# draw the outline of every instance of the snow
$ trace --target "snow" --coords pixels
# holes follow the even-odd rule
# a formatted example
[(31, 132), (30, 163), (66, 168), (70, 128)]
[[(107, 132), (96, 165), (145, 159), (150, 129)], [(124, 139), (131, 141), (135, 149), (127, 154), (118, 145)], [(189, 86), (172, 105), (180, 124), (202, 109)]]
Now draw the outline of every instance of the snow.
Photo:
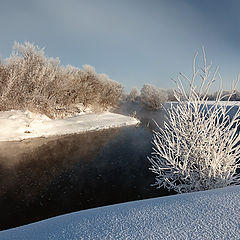
[(185, 239), (240, 239), (240, 186), (234, 186), (225, 188), (184, 194), (131, 202), (76, 212), (52, 218), (13, 229), (2, 231), (0, 233), (0, 239), (6, 240), (51, 239), (95, 239), (179, 239), (177, 240)]
[[(229, 102), (225, 101), (221, 101), (218, 103), (223, 105), (227, 103), (228, 106), (234, 106), (232, 105), (239, 106), (240, 105), (240, 101), (227, 101)], [(215, 103), (215, 101), (208, 101), (209, 104), (211, 104)]]
[(140, 121), (134, 118), (118, 114), (108, 112), (98, 113), (99, 114), (89, 113), (80, 115), (63, 119), (53, 120), (44, 115), (35, 114), (28, 111), (12, 110), (10, 111), (0, 112), (0, 141), (8, 141), (21, 140), (30, 138), (41, 137), (48, 137), (52, 136), (79, 133), (87, 131), (100, 130), (105, 129), (132, 125), (136, 125)]
[[(227, 104), (229, 106), (240, 106), (240, 101), (219, 101), (219, 105), (223, 105)], [(165, 108), (169, 108), (171, 104), (175, 105), (179, 102), (173, 101), (171, 102), (166, 102), (164, 105)], [(207, 103), (209, 104), (207, 105), (211, 105), (215, 103), (217, 101), (208, 101)]]

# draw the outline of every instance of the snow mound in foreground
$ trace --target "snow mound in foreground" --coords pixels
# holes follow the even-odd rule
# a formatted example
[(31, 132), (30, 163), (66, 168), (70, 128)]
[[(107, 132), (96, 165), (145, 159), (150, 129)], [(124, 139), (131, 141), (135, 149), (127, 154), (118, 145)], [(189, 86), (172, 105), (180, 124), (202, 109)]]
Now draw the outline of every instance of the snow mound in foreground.
[(44, 115), (36, 114), (32, 113), (28, 111), (12, 110), (13, 111), (0, 112), (0, 141), (8, 141), (21, 140), (30, 138), (41, 137), (46, 137), (60, 135), (79, 133), (87, 131), (99, 130), (117, 127), (127, 126), (132, 125), (136, 125), (139, 121), (134, 118), (118, 114), (107, 112), (96, 114), (93, 113), (80, 115), (63, 119), (53, 120)]
[(0, 239), (8, 240), (49, 239), (128, 239), (226, 239), (240, 239), (240, 186), (234, 186), (221, 189), (212, 190), (158, 198), (132, 202), (125, 203), (71, 213), (28, 225), (0, 232)]

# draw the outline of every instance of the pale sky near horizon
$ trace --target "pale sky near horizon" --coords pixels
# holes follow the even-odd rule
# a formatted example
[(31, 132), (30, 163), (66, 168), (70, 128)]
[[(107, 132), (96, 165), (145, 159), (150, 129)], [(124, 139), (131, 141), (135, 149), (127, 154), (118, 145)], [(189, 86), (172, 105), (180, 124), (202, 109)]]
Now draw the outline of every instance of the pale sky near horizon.
[(192, 67), (192, 60), (196, 51), (201, 52), (201, 47), (205, 45), (208, 61), (213, 60), (213, 66), (219, 65), (224, 88), (230, 88), (232, 80), (236, 79), (240, 71), (240, 1), (236, 0), (203, 0), (199, 1), (189, 0), (65, 0), (0, 0), (0, 56), (4, 58), (9, 57), (14, 40), (19, 42), (30, 41), (41, 47), (45, 47), (45, 53), (52, 57), (59, 57), (63, 65), (70, 64), (80, 68), (84, 64), (89, 64), (95, 67), (96, 71), (100, 73), (105, 73), (115, 80), (123, 84), (127, 92), (136, 85), (140, 90), (143, 84), (150, 83), (162, 88), (172, 88), (175, 84), (169, 79), (174, 78), (181, 72), (190, 75)]

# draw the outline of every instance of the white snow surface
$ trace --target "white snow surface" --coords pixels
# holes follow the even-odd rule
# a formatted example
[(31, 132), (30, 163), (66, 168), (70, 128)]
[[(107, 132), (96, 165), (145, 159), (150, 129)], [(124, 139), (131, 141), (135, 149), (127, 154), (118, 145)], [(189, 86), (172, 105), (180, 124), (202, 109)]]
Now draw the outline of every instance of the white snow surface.
[[(240, 101), (227, 101), (229, 102), (225, 101), (219, 101), (219, 105), (223, 105), (227, 104), (229, 106), (235, 106), (239, 107), (240, 105)], [(173, 101), (171, 102), (166, 102), (164, 105), (165, 108), (169, 108), (171, 104), (175, 105), (179, 102)], [(217, 101), (209, 101), (207, 102), (209, 106), (210, 105), (211, 105), (215, 103)]]
[(0, 232), (0, 240), (25, 240), (32, 239), (36, 240), (51, 239), (66, 239), (92, 239), (115, 239), (174, 239), (179, 240), (184, 239), (232, 239), (240, 239), (240, 186), (234, 186), (225, 188), (185, 194), (163, 197), (120, 204), (81, 211), (52, 218), (35, 223)]
[[(228, 106), (234, 106), (232, 105), (239, 106), (240, 106), (240, 101), (230, 101), (228, 102), (226, 101), (220, 101), (219, 104), (223, 104), (222, 105), (226, 104), (226, 103), (227, 102), (227, 104)], [(209, 104), (211, 104), (215, 103), (215, 101), (208, 101)]]
[(78, 133), (87, 131), (100, 130), (110, 128), (126, 126), (132, 125), (136, 125), (140, 121), (134, 118), (118, 114), (107, 112), (99, 113), (97, 114), (93, 113), (89, 113), (57, 120), (53, 120), (44, 115), (35, 114), (28, 111), (12, 110), (10, 111), (0, 112), (0, 141), (12, 141), (38, 137), (45, 137)]

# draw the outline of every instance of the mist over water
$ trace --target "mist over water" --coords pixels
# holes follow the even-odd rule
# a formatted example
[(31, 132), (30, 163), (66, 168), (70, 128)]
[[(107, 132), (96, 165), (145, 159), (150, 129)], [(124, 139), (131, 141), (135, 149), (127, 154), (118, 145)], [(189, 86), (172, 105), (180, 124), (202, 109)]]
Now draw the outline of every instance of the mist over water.
[[(156, 122), (159, 126), (163, 126), (164, 120), (166, 120), (165, 116), (165, 112), (164, 108), (153, 111), (153, 110), (145, 106), (143, 103), (139, 102), (126, 101), (125, 103), (124, 101), (116, 111), (118, 113), (126, 115), (136, 115), (136, 116), (141, 122), (144, 127), (152, 133), (152, 130), (157, 130), (158, 128), (156, 124)], [(169, 106), (165, 104), (167, 108)]]
[(138, 128), (134, 127), (129, 127), (119, 128), (55, 138), (43, 138), (28, 140), (17, 142), (6, 142), (0, 143), (0, 209), (1, 213), (0, 220), (0, 228), (1, 230), (25, 224), (69, 212), (101, 206), (128, 201), (160, 196), (170, 194), (164, 190), (158, 190), (154, 187), (150, 186), (154, 181), (155, 176), (149, 171), (150, 163), (146, 157), (151, 154), (151, 143), (152, 133), (151, 129), (144, 127), (142, 123)]

